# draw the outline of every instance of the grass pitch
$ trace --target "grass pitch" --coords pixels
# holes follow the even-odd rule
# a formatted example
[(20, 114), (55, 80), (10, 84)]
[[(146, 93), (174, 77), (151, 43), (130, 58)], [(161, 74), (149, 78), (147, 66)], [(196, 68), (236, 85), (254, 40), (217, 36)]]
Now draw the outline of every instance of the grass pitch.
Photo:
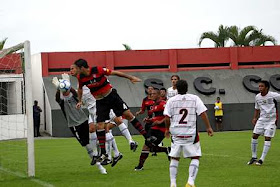
[[(139, 142), (139, 146), (136, 152), (130, 152), (129, 146), (124, 137), (116, 137), (119, 150), (123, 153), (124, 157), (115, 167), (106, 166), (108, 175), (101, 175), (95, 166), (90, 166), (90, 160), (86, 152), (74, 138), (58, 139), (35, 139), (35, 146), (36, 168), (36, 177), (32, 179), (26, 177), (23, 173), (23, 169), (19, 167), (16, 172), (17, 167), (12, 164), (6, 164), (15, 158), (15, 160), (22, 159), (18, 157), (14, 158), (13, 154), (7, 155), (4, 149), (8, 149), (5, 145), (6, 141), (0, 142), (0, 186), (57, 186), (66, 187), (70, 186), (119, 187), (126, 187), (130, 186), (137, 187), (169, 187), (169, 163), (165, 154), (159, 154), (155, 157), (150, 155), (145, 164), (143, 171), (134, 171), (134, 168), (138, 163), (141, 148), (144, 142), (142, 136), (133, 136), (134, 139)], [(252, 131), (232, 132), (225, 132), (217, 133), (212, 137), (208, 137), (206, 133), (200, 133), (200, 138), (203, 156), (200, 160), (199, 170), (196, 182), (196, 187), (211, 187), (252, 186), (256, 187), (261, 186), (274, 187), (280, 187), (280, 161), (279, 157), (280, 153), (280, 140), (279, 136), (280, 130), (277, 130), (276, 137), (272, 140), (272, 144), (263, 166), (259, 167), (254, 165), (250, 166), (246, 164), (249, 160), (251, 156), (250, 145)], [(188, 171), (189, 159), (180, 159), (177, 181), (177, 187), (184, 187), (188, 176)], [(260, 158), (263, 147), (264, 137), (259, 137), (258, 156)], [(170, 145), (170, 139), (165, 139), (163, 145)]]

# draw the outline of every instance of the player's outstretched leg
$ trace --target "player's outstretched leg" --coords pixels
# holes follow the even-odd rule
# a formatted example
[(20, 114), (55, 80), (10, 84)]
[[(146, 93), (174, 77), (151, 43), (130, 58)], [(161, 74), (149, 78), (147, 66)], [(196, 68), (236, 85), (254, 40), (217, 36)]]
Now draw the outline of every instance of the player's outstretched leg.
[(150, 149), (147, 145), (143, 145), (143, 146), (140, 157), (139, 158), (139, 162), (137, 166), (135, 167), (135, 171), (139, 171), (144, 169), (143, 168), (145, 162), (149, 155)]
[(98, 123), (98, 128), (96, 132), (97, 133), (97, 137), (98, 139), (101, 152), (101, 154), (99, 158), (98, 157), (98, 162), (102, 162), (101, 163), (105, 160), (106, 160), (108, 156), (107, 156), (105, 147), (106, 137), (105, 129), (105, 125), (102, 121), (101, 123)]

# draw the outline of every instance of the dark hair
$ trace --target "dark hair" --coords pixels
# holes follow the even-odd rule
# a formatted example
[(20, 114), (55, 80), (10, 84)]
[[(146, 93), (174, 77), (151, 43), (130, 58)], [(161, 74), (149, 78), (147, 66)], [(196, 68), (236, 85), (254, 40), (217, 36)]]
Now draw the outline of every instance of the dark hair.
[(36, 100), (34, 100), (34, 105), (37, 105), (38, 103), (38, 101)]
[(270, 83), (266, 80), (262, 80), (258, 83), (262, 83), (266, 86), (264, 87), (267, 87), (269, 91), (270, 87)]
[(172, 75), (171, 77), (171, 81), (173, 77), (176, 77), (179, 81), (180, 79), (181, 78), (177, 75)]
[(220, 97), (217, 97), (217, 101), (219, 99), (220, 101)]
[(77, 67), (82, 68), (80, 67), (89, 68), (87, 61), (83, 59), (79, 59), (74, 62), (74, 63)]
[(182, 94), (180, 95), (185, 94), (186, 94), (188, 90), (188, 84), (186, 80), (178, 80), (176, 84), (176, 87), (178, 91), (178, 94)]
[(166, 91), (166, 88), (162, 87), (164, 88), (159, 89), (162, 90)]

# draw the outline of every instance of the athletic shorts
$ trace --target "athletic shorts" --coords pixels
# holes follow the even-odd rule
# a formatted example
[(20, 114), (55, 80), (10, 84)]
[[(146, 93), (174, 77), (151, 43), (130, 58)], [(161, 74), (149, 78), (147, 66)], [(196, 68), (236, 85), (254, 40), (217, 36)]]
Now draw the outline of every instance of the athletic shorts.
[(118, 94), (116, 89), (112, 89), (112, 92), (107, 96), (100, 100), (97, 100), (96, 102), (97, 112), (96, 110), (97, 118), (97, 122), (105, 122), (105, 121), (110, 119), (109, 115), (110, 111), (111, 108), (117, 117), (118, 117), (122, 116), (123, 112), (129, 109), (129, 108), (127, 105), (121, 98)]
[[(106, 123), (112, 123), (116, 125), (114, 121), (114, 120), (116, 117), (115, 112), (114, 114), (113, 110), (110, 110), (109, 117), (111, 119), (107, 120), (106, 119)], [(89, 112), (89, 117), (88, 121), (89, 125), (91, 123), (96, 123), (96, 113)]]
[(277, 127), (273, 121), (271, 122), (257, 121), (257, 122), (254, 128), (253, 132), (254, 134), (263, 135), (266, 137), (274, 137), (276, 131), (276, 127)]
[[(149, 135), (154, 136), (158, 139), (152, 143), (154, 144), (152, 145), (156, 145), (155, 146), (161, 143), (165, 136), (165, 135), (162, 131), (155, 129), (150, 129), (148, 133)], [(149, 142), (145, 141), (145, 143), (149, 148), (151, 145)]]
[(193, 137), (192, 139), (191, 137), (189, 141), (185, 141), (185, 142), (183, 145), (180, 140), (181, 139), (176, 138), (172, 138), (171, 149), (170, 153), (169, 154), (170, 157), (180, 158), (182, 153), (184, 158), (197, 157), (202, 155), (201, 153), (201, 149), (200, 142), (193, 143), (194, 141)]
[(69, 127), (73, 134), (82, 146), (87, 146), (85, 145), (89, 144), (89, 127), (87, 119), (85, 122), (78, 126)]
[(215, 116), (216, 123), (217, 122), (222, 122), (223, 118), (223, 116)]

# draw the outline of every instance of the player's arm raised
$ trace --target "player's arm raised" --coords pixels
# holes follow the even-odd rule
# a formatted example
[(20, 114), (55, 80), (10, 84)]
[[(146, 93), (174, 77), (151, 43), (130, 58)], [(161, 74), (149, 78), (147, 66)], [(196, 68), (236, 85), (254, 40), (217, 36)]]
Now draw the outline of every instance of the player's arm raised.
[(119, 71), (116, 71), (112, 70), (111, 75), (115, 75), (121, 77), (129, 79), (132, 83), (140, 82), (143, 81), (139, 78), (135, 76), (129, 75)]
[(202, 112), (200, 115), (200, 116), (204, 122), (204, 123), (206, 127), (207, 132), (209, 136), (213, 136), (213, 131), (210, 124), (207, 113), (206, 112)]

